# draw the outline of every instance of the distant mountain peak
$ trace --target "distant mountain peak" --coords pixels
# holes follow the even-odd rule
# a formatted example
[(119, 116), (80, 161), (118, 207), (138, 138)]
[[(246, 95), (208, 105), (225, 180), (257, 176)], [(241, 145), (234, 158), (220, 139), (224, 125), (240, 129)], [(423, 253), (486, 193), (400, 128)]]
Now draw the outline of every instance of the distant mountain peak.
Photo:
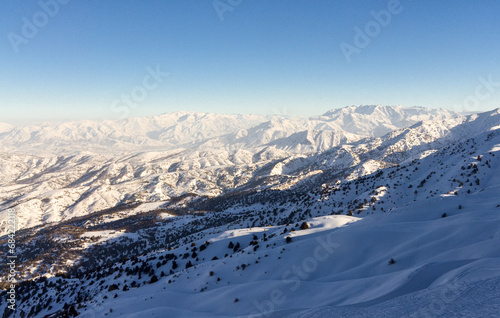
[(0, 122), (0, 134), (3, 133), (9, 132), (10, 131), (14, 129), (16, 127), (12, 125), (7, 123)]
[(375, 113), (386, 113), (390, 112), (395, 113), (413, 113), (417, 112), (422, 113), (455, 113), (447, 110), (439, 109), (433, 109), (420, 106), (413, 106), (409, 107), (398, 105), (390, 106), (392, 105), (352, 105), (339, 108), (335, 108), (325, 112), (322, 116), (330, 117), (341, 114), (351, 114), (355, 113), (358, 114), (369, 115)]

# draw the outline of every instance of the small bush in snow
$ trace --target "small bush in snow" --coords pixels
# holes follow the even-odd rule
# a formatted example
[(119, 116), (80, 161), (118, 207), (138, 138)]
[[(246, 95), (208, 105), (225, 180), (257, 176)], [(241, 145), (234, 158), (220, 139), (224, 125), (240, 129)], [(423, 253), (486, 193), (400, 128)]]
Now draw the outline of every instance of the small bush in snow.
[(116, 289), (118, 289), (118, 285), (114, 284), (113, 284), (109, 286), (108, 291), (118, 290)]

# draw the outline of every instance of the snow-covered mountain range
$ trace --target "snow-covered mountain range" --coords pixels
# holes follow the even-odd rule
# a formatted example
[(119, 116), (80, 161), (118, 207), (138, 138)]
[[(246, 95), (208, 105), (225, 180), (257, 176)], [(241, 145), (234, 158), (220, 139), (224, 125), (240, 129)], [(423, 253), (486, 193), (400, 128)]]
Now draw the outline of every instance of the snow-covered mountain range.
[[(365, 137), (379, 137), (396, 129), (408, 127), (420, 121), (429, 120), (445, 120), (458, 115), (445, 110), (438, 110), (415, 107), (411, 108), (380, 106), (353, 106), (334, 110), (319, 116), (309, 118), (298, 117), (249, 115), (233, 115), (187, 112), (175, 112), (153, 117), (135, 118), (120, 120), (67, 122), (55, 124), (49, 123), (31, 126), (16, 127), (6, 124), (0, 124), (0, 145), (3, 151), (15, 152), (71, 154), (89, 151), (106, 154), (127, 153), (159, 149), (168, 150), (185, 147), (190, 148), (198, 148), (202, 145), (208, 146), (218, 142), (228, 146), (238, 147), (245, 146), (264, 146), (274, 142), (277, 148), (296, 148), (302, 143), (313, 143), (310, 148), (305, 147), (299, 151), (308, 151), (325, 150), (330, 146), (361, 139)], [(319, 140), (308, 140), (312, 137)]]
[[(227, 115), (180, 112), (153, 117), (101, 122), (88, 121), (20, 127), (0, 125), (0, 212), (2, 231), (6, 231), (8, 208), (17, 211), (19, 256), (26, 264), (20, 272), (26, 294), (19, 309), (29, 316), (79, 313), (84, 317), (118, 316), (233, 317), (309, 317), (396, 316), (421, 317), (482, 311), (485, 317), (500, 310), (500, 251), (500, 184), (497, 177), (500, 167), (500, 109), (465, 116), (444, 110), (382, 106), (355, 106), (336, 109), (314, 117)], [(73, 291), (62, 296), (61, 288)]]
[[(388, 156), (401, 156), (394, 163), (411, 156), (407, 150), (443, 137), (455, 126), (464, 122), (466, 118), (445, 110), (380, 106), (360, 106), (332, 110), (323, 115), (309, 118), (274, 116), (270, 118), (256, 115), (226, 115), (180, 112), (153, 117), (101, 122), (85, 121), (12, 128), (0, 135), (1, 152), (0, 157), (0, 209), (18, 206), (23, 213), (19, 217), (18, 225), (22, 228), (84, 215), (124, 203), (165, 201), (190, 192), (199, 196), (214, 196), (243, 187), (262, 178), (275, 175), (297, 180), (314, 171), (336, 167), (349, 167), (360, 163), (362, 154), (385, 146), (386, 151), (371, 159), (382, 161)], [(266, 182), (262, 185), (268, 187), (280, 185), (281, 180)], [(415, 124), (420, 125), (408, 131), (404, 130)], [(390, 132), (396, 135), (382, 136)]]

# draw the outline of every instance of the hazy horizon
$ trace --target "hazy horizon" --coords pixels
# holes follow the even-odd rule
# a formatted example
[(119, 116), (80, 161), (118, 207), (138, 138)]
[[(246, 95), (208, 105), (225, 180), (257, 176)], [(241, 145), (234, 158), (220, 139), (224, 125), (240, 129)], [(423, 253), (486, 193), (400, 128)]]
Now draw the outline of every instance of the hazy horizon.
[[(329, 111), (350, 107), (375, 106), (401, 107), (406, 108), (421, 107), (419, 108), (438, 109), (452, 111), (464, 115), (475, 113), (479, 113), (491, 111), (500, 107), (495, 107), (488, 109), (473, 111), (458, 111), (441, 107), (412, 106), (400, 105), (385, 105), (368, 104), (364, 105), (348, 105), (326, 109), (318, 113), (302, 114), (293, 112), (285, 107), (281, 109), (273, 109), (266, 113), (244, 112), (227, 112), (207, 111), (179, 110), (162, 112), (155, 114), (148, 114), (140, 116), (130, 116), (122, 119), (137, 118), (144, 118), (165, 115), (171, 113), (185, 112), (192, 113), (201, 113), (227, 115), (251, 115), (272, 116), (313, 117), (322, 115)], [(60, 118), (58, 119), (38, 119), (28, 120), (24, 119), (14, 120), (4, 120), (0, 119), (0, 123), (8, 124), (14, 126), (24, 126), (44, 124), (73, 122), (86, 121), (94, 121), (121, 120), (117, 118)]]
[(500, 25), (496, 15), (500, 4), (493, 1), (474, 2), (462, 1), (427, 2), (406, 0), (341, 2), (234, 1), (229, 4), (223, 1), (200, 3), (195, 1), (175, 2), (151, 1), (147, 4), (130, 1), (121, 2), (119, 6), (111, 2), (92, 1), (83, 3), (68, 1), (45, 0), (38, 2), (3, 1), (0, 5), (0, 32), (4, 35), (0, 51), (3, 63), (0, 102), (3, 122), (93, 119), (112, 119), (149, 116), (167, 112), (187, 110), (205, 112), (266, 114), (284, 111), (297, 115), (317, 114), (328, 109), (352, 104), (413, 105), (462, 111), (481, 111), (498, 107), (500, 99), (500, 82), (498, 57), (500, 34), (491, 31)]

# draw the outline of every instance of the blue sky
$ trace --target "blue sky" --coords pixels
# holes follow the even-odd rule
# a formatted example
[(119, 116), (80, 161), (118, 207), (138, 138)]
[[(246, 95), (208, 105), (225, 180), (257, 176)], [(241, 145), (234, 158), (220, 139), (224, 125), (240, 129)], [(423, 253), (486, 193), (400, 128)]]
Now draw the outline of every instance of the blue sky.
[[(269, 0), (220, 0), (216, 9), (213, 1), (149, 1), (55, 0), (29, 1), (5, 0), (0, 2), (0, 121), (10, 122), (37, 120), (88, 119), (113, 119), (129, 116), (146, 116), (181, 110), (227, 113), (282, 113), (306, 115), (320, 114), (330, 109), (349, 105), (370, 104), (439, 107), (458, 110), (465, 104), (469, 110), (485, 110), (500, 107), (500, 2), (492, 0), (479, 1), (451, 0), (444, 1), (402, 0), (381, 1)], [(370, 42), (356, 47), (356, 30), (361, 30)], [(344, 55), (342, 43), (356, 49), (356, 53)], [(389, 12), (390, 21), (385, 14), (379, 23), (372, 13)], [(159, 69), (161, 76), (149, 75)]]

